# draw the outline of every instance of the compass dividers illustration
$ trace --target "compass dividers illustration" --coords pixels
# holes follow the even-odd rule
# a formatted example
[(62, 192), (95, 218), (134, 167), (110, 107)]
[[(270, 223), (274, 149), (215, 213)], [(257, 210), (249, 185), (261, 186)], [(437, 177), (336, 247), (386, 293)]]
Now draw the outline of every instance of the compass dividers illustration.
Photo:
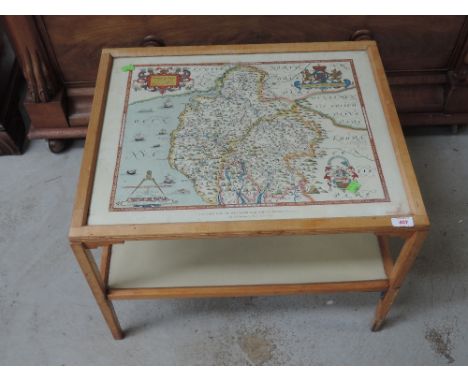
[[(375, 314), (372, 330), (380, 329), (427, 234), (429, 222), (387, 82), (376, 44), (371, 41), (353, 42), (244, 45), (189, 47), (104, 49), (101, 56), (91, 117), (84, 152), (69, 235), (70, 244), (83, 274), (89, 285), (104, 318), (115, 339), (122, 339), (124, 335), (113, 306), (113, 300), (126, 299), (142, 299), (168, 297), (208, 297), (237, 296), (356, 291), (381, 291), (381, 296)], [(392, 225), (390, 215), (303, 219), (235, 221), (186, 223), (123, 224), (89, 225), (88, 221), (106, 103), (113, 64), (120, 59), (132, 57), (243, 54), (294, 52), (341, 52), (365, 51), (371, 63), (373, 79), (377, 87), (391, 140), (390, 144), (395, 153), (408, 200), (412, 226), (398, 227)], [(114, 245), (143, 240), (189, 239), (204, 238), (253, 237), (285, 235), (332, 235), (344, 233), (352, 234), (365, 233), (374, 233), (378, 238), (386, 278), (381, 280), (323, 283), (289, 284), (209, 286), (204, 287), (134, 288), (112, 289), (107, 284), (112, 262), (112, 249)], [(390, 255), (387, 241), (391, 237), (401, 238), (404, 243), (395, 262)], [(101, 249), (104, 254), (100, 270), (93, 253), (92, 249)], [(352, 170), (348, 168), (347, 173), (352, 175)]]

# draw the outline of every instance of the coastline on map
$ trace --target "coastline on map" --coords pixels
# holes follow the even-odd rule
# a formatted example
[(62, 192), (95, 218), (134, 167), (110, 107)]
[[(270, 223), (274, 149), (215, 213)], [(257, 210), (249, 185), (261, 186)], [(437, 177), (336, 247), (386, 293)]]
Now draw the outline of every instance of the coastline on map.
[[(162, 188), (169, 198), (177, 200), (179, 205), (205, 204), (204, 200), (200, 198), (191, 181), (183, 174), (171, 166), (168, 160), (171, 142), (171, 135), (178, 125), (178, 116), (195, 93), (189, 93), (182, 95), (170, 95), (158, 97), (128, 105), (127, 118), (123, 138), (120, 167), (116, 181), (113, 207), (118, 210), (120, 208), (151, 206), (151, 201), (145, 202), (145, 196), (141, 197), (142, 201), (134, 200), (135, 190), (140, 182), (144, 179), (146, 172), (150, 170), (157, 184)], [(141, 187), (145, 187), (148, 194), (147, 199), (156, 198), (160, 192), (155, 185), (152, 189), (146, 183)], [(139, 137), (144, 136), (144, 140), (135, 140), (135, 136)], [(171, 107), (167, 107), (169, 99)]]

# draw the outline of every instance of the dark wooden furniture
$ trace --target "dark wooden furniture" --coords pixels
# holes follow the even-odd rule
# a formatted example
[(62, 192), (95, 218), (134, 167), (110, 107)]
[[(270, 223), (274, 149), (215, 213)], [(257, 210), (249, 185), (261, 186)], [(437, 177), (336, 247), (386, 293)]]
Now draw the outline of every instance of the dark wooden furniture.
[(456, 124), (468, 124), (468, 17), (462, 16), (171, 16), (4, 16), (4, 22), (14, 46), (29, 88), (25, 105), (32, 122), (30, 138), (48, 138), (51, 151), (58, 152), (63, 148), (63, 139), (85, 137), (101, 49), (112, 47), (200, 45), (254, 43), (337, 41), (373, 39), (377, 41), (401, 120), (404, 126)]
[(6, 36), (0, 28), (0, 155), (5, 155), (20, 154), (23, 148), (26, 134), (23, 120), (21, 116), (19, 107), (20, 95), (24, 85), (24, 81), (21, 74), (21, 71), (16, 61), (13, 51), (6, 38)]

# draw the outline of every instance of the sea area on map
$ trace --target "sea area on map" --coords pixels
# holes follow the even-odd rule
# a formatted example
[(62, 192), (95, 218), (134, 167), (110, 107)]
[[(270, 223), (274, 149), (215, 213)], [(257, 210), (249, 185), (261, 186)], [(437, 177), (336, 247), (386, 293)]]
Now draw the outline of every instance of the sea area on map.
[[(158, 95), (150, 99), (129, 104), (126, 119), (122, 145), (122, 153), (114, 200), (114, 208), (181, 206), (206, 204), (196, 191), (191, 181), (183, 174), (170, 166), (168, 159), (171, 142), (171, 134), (179, 125), (179, 116), (188, 103), (192, 103), (191, 99), (200, 95), (211, 95), (211, 92), (196, 92), (174, 95), (168, 94)], [(147, 176), (150, 170), (151, 175)]]

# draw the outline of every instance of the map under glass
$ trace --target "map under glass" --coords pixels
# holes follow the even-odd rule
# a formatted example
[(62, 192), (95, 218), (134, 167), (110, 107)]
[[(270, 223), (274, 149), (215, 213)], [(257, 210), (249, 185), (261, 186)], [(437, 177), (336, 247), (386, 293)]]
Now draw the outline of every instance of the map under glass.
[(390, 200), (363, 100), (353, 59), (331, 59), (327, 60), (311, 60), (228, 63), (136, 64), (122, 68), (128, 77), (109, 207), (109, 211), (137, 211), (315, 205), (385, 202)]

